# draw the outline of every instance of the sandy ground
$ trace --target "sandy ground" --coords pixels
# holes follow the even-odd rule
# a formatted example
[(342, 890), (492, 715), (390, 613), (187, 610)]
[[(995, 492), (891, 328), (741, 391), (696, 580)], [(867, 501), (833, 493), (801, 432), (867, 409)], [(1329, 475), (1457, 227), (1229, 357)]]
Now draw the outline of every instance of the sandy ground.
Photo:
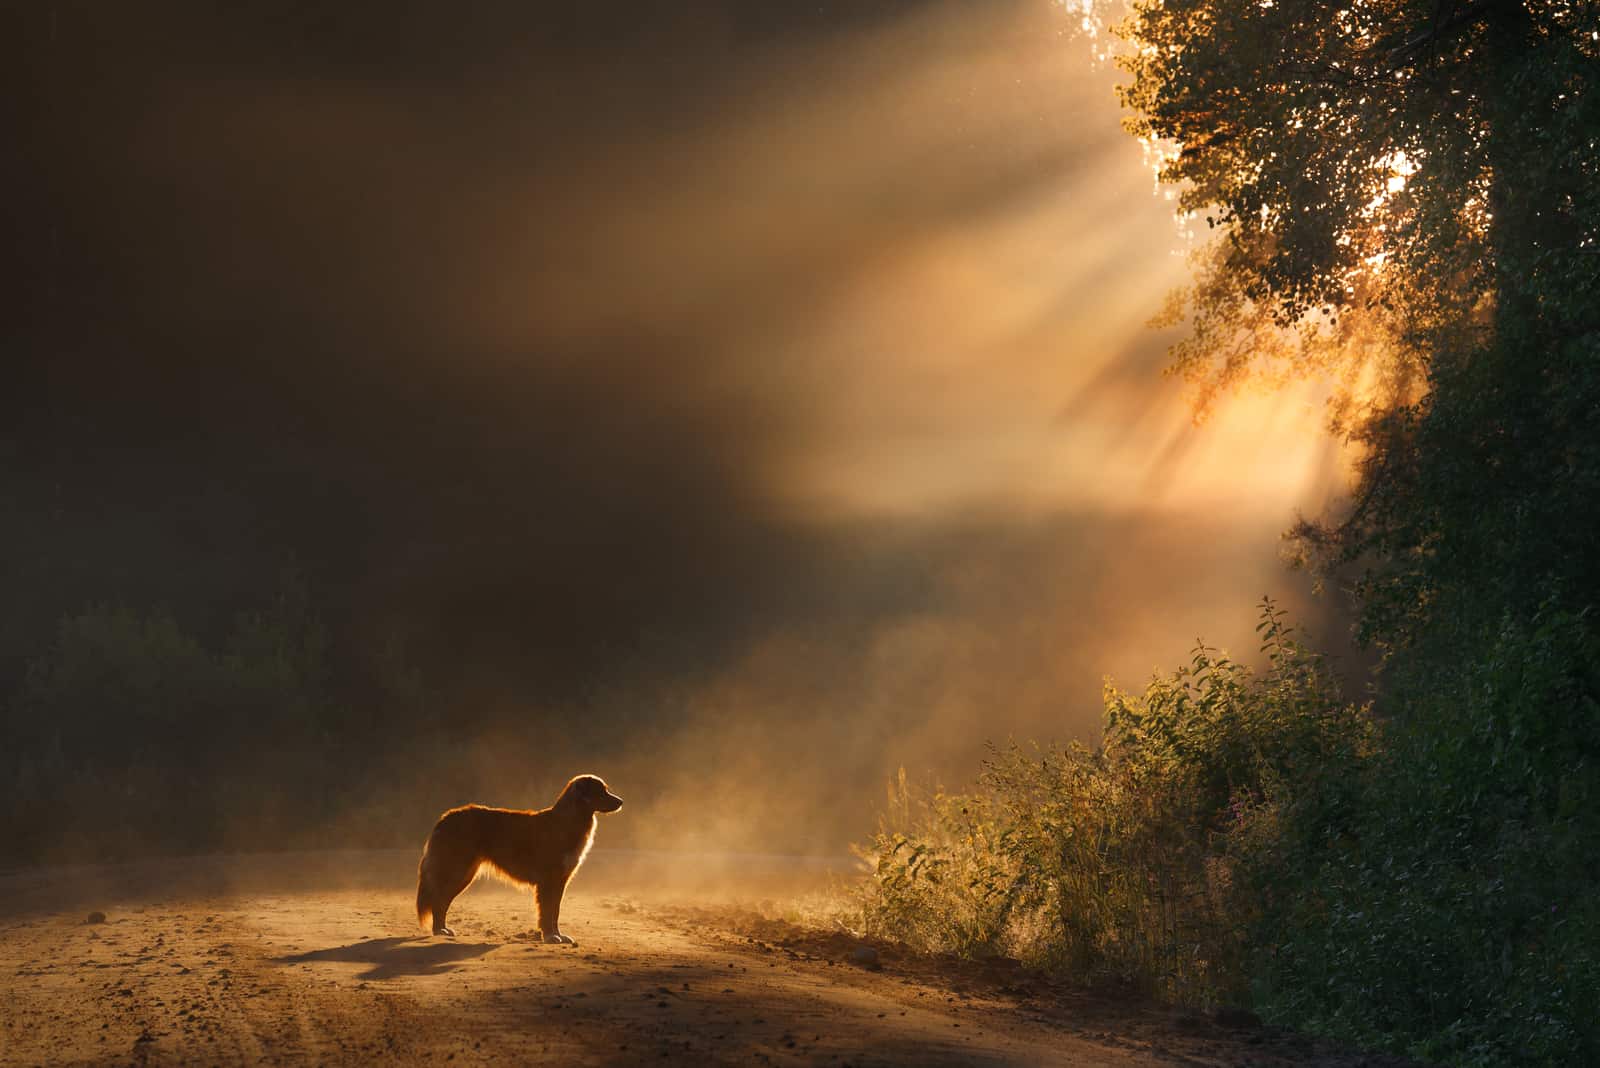
[(414, 923), (414, 855), (367, 853), (212, 859), (0, 876), (8, 916), (0, 924), (0, 1064), (316, 1064), (486, 1061), (567, 1065), (690, 1064), (843, 1065), (1379, 1065), (1399, 1062), (1338, 1051), (1300, 1037), (1257, 1027), (1228, 1028), (1210, 1019), (1057, 987), (1004, 962), (983, 967), (912, 956), (882, 945), (873, 971), (853, 960), (860, 942), (772, 919), (773, 909), (731, 904), (728, 877), (753, 899), (821, 877), (751, 857), (725, 864), (716, 887), (665, 886), (678, 861), (598, 855), (578, 874), (563, 911), (563, 927), (577, 946), (534, 943), (531, 899), (494, 883), (479, 882), (450, 912), (455, 939), (423, 938)]

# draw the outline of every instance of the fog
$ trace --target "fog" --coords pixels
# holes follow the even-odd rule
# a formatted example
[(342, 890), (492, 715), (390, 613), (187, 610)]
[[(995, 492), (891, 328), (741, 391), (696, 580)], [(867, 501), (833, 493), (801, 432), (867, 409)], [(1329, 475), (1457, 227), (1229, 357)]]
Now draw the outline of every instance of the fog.
[[(1114, 70), (1095, 61), (1071, 14), (1042, 0), (980, 3), (693, 4), (664, 13), (575, 13), (522, 4), (432, 5), (23, 5), (11, 13), (28, 91), (10, 105), (28, 163), (10, 181), (5, 210), (20, 247), (5, 469), (17, 490), (13, 532), (51, 583), (8, 623), (6, 658), (18, 680), (58, 612), (103, 602), (170, 605), (200, 628), (245, 604), (287, 557), (304, 570), (345, 662), (398, 646), (426, 680), (428, 733), (371, 706), (371, 763), (341, 770), (358, 791), (406, 802), (327, 813), (347, 846), (383, 813), (430, 814), (462, 801), (546, 805), (571, 773), (600, 772), (630, 804), (602, 827), (601, 845), (834, 854), (871, 831), (884, 785), (896, 769), (956, 786), (975, 774), (986, 743), (1094, 738), (1104, 677), (1130, 687), (1183, 661), (1196, 637), (1250, 654), (1255, 602), (1270, 592), (1338, 646), (1344, 622), (1279, 560), (1279, 536), (1298, 509), (1317, 513), (1344, 484), (1313, 388), (1227, 399), (1197, 427), (1181, 382), (1161, 376), (1169, 335), (1145, 325), (1186, 271), (1186, 242), (1137, 142), (1120, 130)], [(375, 844), (424, 836), (425, 817)]]

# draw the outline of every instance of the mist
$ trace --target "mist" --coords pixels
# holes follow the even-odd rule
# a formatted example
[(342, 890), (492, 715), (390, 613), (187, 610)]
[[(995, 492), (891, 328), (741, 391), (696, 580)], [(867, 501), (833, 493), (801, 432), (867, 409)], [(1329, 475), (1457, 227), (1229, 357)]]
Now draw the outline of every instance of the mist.
[[(299, 569), (329, 628), (335, 682), (386, 656), (415, 670), (421, 713), (349, 684), (364, 730), (324, 824), (340, 840), (420, 841), (433, 814), (452, 804), (544, 805), (578, 771), (600, 772), (630, 804), (602, 828), (601, 846), (835, 854), (871, 830), (884, 784), (898, 769), (952, 785), (971, 775), (987, 744), (1094, 738), (1105, 676), (1127, 687), (1183, 660), (1197, 637), (1248, 656), (1258, 596), (1275, 595), (1337, 646), (1343, 617), (1279, 560), (1279, 536), (1298, 510), (1319, 513), (1345, 484), (1314, 388), (1227, 399), (1198, 427), (1181, 383), (1161, 376), (1170, 337), (1145, 325), (1186, 271), (1187, 243), (1137, 143), (1119, 128), (1116, 79), (1056, 4), (1006, 3), (694, 4), (662, 14), (550, 12), (538, 5), (406, 6), (37, 5), (12, 11), (28, 91), (6, 107), (27, 156), (2, 198), (17, 244), (3, 464), (15, 507), (8, 527), (17, 596), (0, 632), (9, 693), (48, 650), (56, 618), (94, 604), (162, 605), (202, 635), (266, 596), (286, 560)], [(300, 775), (291, 753), (270, 771), (287, 785)]]

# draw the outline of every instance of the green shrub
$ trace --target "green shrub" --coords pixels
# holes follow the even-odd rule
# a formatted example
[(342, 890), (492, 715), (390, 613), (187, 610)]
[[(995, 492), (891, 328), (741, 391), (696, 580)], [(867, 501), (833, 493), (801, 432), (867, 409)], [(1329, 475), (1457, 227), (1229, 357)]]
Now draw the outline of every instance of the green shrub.
[(1586, 616), (1546, 611), (1527, 624), (1505, 623), (1491, 633), (1462, 638), (1452, 667), (1419, 665), (1397, 681), (1397, 712), (1383, 751), (1342, 796), (1356, 799), (1337, 818), (1322, 810), (1302, 811), (1284, 824), (1271, 852), (1257, 853), (1251, 875), (1255, 896), (1267, 903), (1254, 932), (1253, 972), (1257, 1004), (1266, 1015), (1284, 1022), (1451, 1063), (1476, 1065), (1600, 1063), (1600, 906), (1594, 891), (1600, 868), (1600, 715), (1600, 657)]
[(875, 861), (875, 880), (864, 903), (864, 925), (868, 934), (892, 937), (924, 952), (952, 952), (971, 957), (995, 956), (1016, 949), (1009, 923), (1018, 871), (1004, 843), (995, 797), (983, 795), (920, 794), (908, 782), (903, 768), (890, 790), (888, 815), (870, 847), (858, 847), (858, 852)]
[(1015, 747), (991, 756), (972, 794), (916, 800), (901, 780), (881, 830), (865, 851), (876, 865), (863, 910), (868, 929), (926, 948), (969, 954), (1007, 952), (1092, 982), (1123, 983), (1181, 1003), (1200, 1005), (1239, 998), (1246, 991), (1242, 964), (1256, 908), (1235, 870), (1256, 865), (1276, 840), (1270, 828), (1297, 806), (1339, 807), (1326, 781), (1369, 756), (1374, 736), (1366, 710), (1341, 701), (1337, 681), (1320, 657), (1306, 649), (1270, 602), (1265, 602), (1260, 627), (1267, 666), (1258, 673), (1202, 644), (1187, 667), (1133, 695), (1107, 687), (1105, 734), (1100, 746), (1042, 750)]
[(1589, 615), (1546, 608), (1529, 621), (1456, 634), (1446, 656), (1413, 658), (1393, 682), (1393, 718), (1381, 723), (1340, 698), (1337, 681), (1266, 604), (1261, 623), (1267, 666), (1258, 674), (1201, 645), (1187, 667), (1133, 695), (1108, 688), (1102, 744), (1047, 751), (1014, 747), (991, 756), (973, 793), (917, 799), (901, 777), (881, 830), (867, 851), (876, 868), (863, 905), (867, 929), (923, 947), (971, 955), (1006, 952), (1090, 983), (1115, 980), (1188, 1005), (1246, 1001), (1271, 1021), (1440, 1062), (1472, 1066), (1600, 1063), (1600, 650)]

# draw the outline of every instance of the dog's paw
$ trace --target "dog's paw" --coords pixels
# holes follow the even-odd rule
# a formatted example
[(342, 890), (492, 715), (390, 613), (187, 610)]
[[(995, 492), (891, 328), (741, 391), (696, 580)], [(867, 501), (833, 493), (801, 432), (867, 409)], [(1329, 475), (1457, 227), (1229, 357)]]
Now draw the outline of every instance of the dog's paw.
[(439, 936), (454, 937), (455, 933), (453, 930), (447, 927), (436, 927), (433, 932), (434, 935)]
[(558, 944), (575, 945), (574, 939), (559, 933), (545, 933), (543, 936), (544, 942), (548, 944)]

